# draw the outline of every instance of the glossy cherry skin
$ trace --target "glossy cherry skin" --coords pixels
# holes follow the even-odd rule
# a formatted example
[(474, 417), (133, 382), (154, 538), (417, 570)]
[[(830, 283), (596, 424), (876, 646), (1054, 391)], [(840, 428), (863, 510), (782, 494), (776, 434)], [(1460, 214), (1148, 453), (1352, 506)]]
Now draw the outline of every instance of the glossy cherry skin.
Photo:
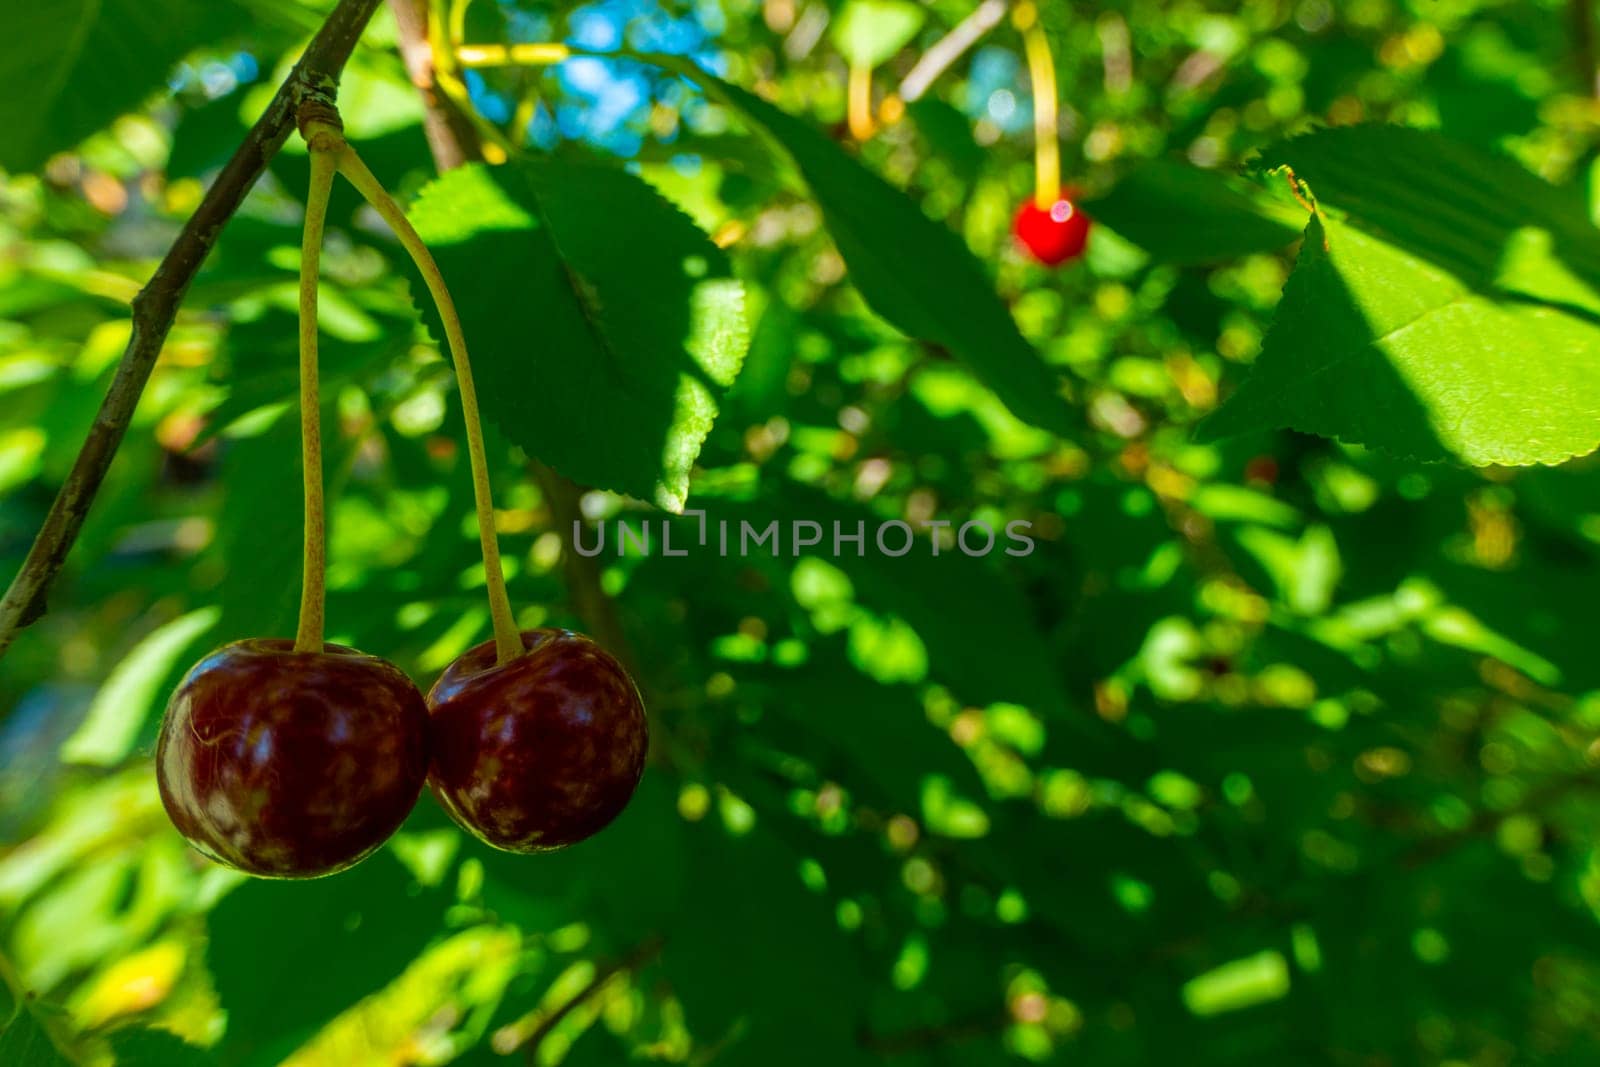
[(492, 640), (465, 652), (445, 670), (428, 695), (434, 756), (429, 786), (447, 812), (464, 828), (496, 849), (526, 853), (557, 849), (585, 839), (608, 825), (626, 806), (641, 778), (648, 746), (648, 727), (642, 700), (631, 678), (617, 660), (587, 637), (557, 628), (523, 632), (524, 654), (499, 667)]
[(1013, 230), (1016, 237), (1040, 263), (1050, 266), (1056, 266), (1083, 255), (1092, 223), (1077, 205), (1072, 190), (1064, 190), (1059, 198), (1047, 209), (1040, 209), (1031, 197), (1020, 207), (1014, 219)]
[(421, 693), (405, 674), (385, 660), (329, 643), (321, 653), (296, 653), (290, 640), (253, 639), (231, 643), (211, 653), (189, 671), (169, 701), (157, 746), (157, 775), (162, 801), (172, 822), (196, 849), (220, 863), (263, 878), (313, 878), (345, 870), (378, 849), (403, 822), (419, 796), (428, 769), (427, 712)]

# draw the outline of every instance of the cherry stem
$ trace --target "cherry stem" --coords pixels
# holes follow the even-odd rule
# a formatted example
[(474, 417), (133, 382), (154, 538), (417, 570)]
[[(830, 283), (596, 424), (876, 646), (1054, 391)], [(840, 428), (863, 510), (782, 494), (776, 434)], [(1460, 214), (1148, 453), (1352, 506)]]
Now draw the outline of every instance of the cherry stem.
[(325, 521), (318, 357), (318, 283), (327, 209), (336, 169), (335, 150), (330, 147), (327, 131), (338, 137), (335, 128), (313, 123), (304, 132), (310, 147), (311, 175), (305, 213), (299, 281), (299, 380), (304, 498), (304, 543), (302, 592), (294, 651), (299, 652), (321, 652), (324, 648), (325, 618)]
[(1034, 106), (1036, 182), (1036, 206), (1042, 211), (1048, 211), (1061, 196), (1058, 97), (1056, 71), (1047, 36), (1039, 19), (1037, 6), (1030, 1), (1016, 6), (1012, 19), (1022, 34), (1030, 72)]
[(858, 141), (866, 141), (874, 135), (876, 128), (872, 113), (872, 68), (862, 63), (851, 63), (848, 69), (848, 126), (852, 137)]
[(422, 276), (440, 314), (455, 369), (463, 411), (487, 588), (498, 663), (504, 664), (522, 654), (524, 647), (511, 609), (503, 573), (496, 535), (493, 504), (479, 409), (465, 341), (458, 313), (434, 258), (397, 203), (349, 145), (343, 143), (337, 153), (338, 168), (391, 228)]

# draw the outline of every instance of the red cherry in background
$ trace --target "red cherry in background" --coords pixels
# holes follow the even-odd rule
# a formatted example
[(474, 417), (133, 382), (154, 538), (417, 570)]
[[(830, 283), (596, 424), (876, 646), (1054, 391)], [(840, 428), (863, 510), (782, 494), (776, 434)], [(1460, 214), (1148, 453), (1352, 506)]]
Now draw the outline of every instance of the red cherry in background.
[(428, 695), (434, 760), (428, 783), (443, 807), (462, 827), (493, 847), (523, 853), (553, 850), (587, 838), (608, 825), (625, 808), (642, 774), (648, 743), (648, 727), (642, 700), (631, 678), (617, 660), (586, 636), (559, 629), (536, 629), (521, 634), (526, 652), (499, 666), (493, 640), (465, 652), (445, 670)]
[(293, 651), (292, 640), (254, 639), (231, 643), (211, 653), (190, 670), (169, 701), (158, 742), (157, 775), (162, 801), (173, 823), (195, 848), (218, 862), (261, 877), (310, 878), (345, 870), (376, 850), (405, 820), (421, 791), (427, 773), (427, 711), (420, 692), (405, 674), (385, 660), (329, 643), (321, 653)]
[(1040, 263), (1050, 266), (1056, 266), (1078, 257), (1083, 253), (1091, 226), (1091, 221), (1076, 204), (1074, 190), (1063, 190), (1061, 196), (1047, 209), (1041, 209), (1032, 197), (1020, 207), (1014, 219), (1013, 230), (1016, 237)]

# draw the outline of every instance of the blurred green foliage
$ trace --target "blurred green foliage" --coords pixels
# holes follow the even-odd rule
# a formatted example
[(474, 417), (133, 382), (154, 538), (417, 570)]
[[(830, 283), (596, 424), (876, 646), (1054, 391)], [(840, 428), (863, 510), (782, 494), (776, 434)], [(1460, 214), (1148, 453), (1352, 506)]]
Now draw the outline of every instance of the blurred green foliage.
[[(1600, 595), (1600, 471), (1592, 457), (1518, 469), (1451, 462), (1553, 462), (1594, 447), (1598, 104), (1567, 6), (1550, 0), (1325, 0), (1042, 5), (1062, 84), (1064, 170), (1099, 220), (1085, 262), (1047, 272), (1012, 246), (1010, 215), (1033, 190), (1031, 105), (1020, 41), (1002, 22), (903, 110), (892, 89), (976, 4), (801, 0), (479, 0), (441, 12), (473, 44), (553, 41), (687, 57), (467, 71), (480, 133), (527, 158), (438, 180), (386, 13), (369, 30), (340, 94), (353, 142), (428, 230), (462, 305), (484, 385), (502, 548), (523, 624), (581, 624), (563, 568), (573, 543), (529, 467), (538, 458), (596, 488), (582, 500), (599, 583), (616, 608), (649, 697), (656, 746), (640, 794), (615, 826), (569, 852), (533, 858), (492, 853), (458, 833), (428, 797), (386, 850), (345, 876), (303, 884), (244, 881), (189, 852), (162, 814), (148, 757), (166, 692), (206, 647), (292, 631), (300, 546), (293, 318), (305, 152), (291, 143), (220, 238), (188, 300), (49, 610), (0, 663), (0, 1064), (816, 1064), (1589, 1064), (1600, 1058), (1600, 673), (1591, 614)], [(0, 52), (0, 575), (10, 576), (69, 467), (128, 335), (128, 302), (330, 5), (327, 3), (33, 5)], [(329, 637), (391, 658), (422, 684), (489, 631), (456, 392), (398, 248), (346, 187), (334, 198), (321, 298), (331, 543)], [(875, 70), (880, 129), (863, 144), (847, 135), (845, 51)], [(1031, 523), (1032, 553), (966, 555), (952, 538), (968, 521)], [(780, 522), (784, 547), (726, 556), (697, 546), (701, 528)], [(872, 543), (889, 520), (915, 527), (914, 551), (897, 559)], [(617, 521), (654, 534), (654, 551), (616, 554)], [(815, 550), (790, 551), (794, 521), (827, 531)], [(831, 542), (863, 523), (865, 550)]]

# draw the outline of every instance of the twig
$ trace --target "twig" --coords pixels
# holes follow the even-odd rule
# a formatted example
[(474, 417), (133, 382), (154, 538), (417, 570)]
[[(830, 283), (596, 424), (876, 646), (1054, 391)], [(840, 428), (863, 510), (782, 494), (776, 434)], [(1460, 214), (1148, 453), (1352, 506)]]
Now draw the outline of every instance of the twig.
[(1600, 772), (1589, 769), (1571, 774), (1550, 779), (1533, 788), (1521, 802), (1509, 810), (1500, 812), (1479, 812), (1465, 827), (1450, 833), (1420, 840), (1398, 858), (1398, 864), (1407, 869), (1414, 869), (1434, 862), (1473, 840), (1495, 832), (1508, 818), (1518, 815), (1538, 813), (1553, 803), (1563, 799), (1575, 792), (1600, 788)]
[(636, 679), (641, 679), (638, 665), (611, 599), (605, 593), (601, 584), (601, 568), (596, 557), (586, 556), (576, 551), (573, 544), (565, 540), (569, 535), (576, 536), (576, 531), (583, 520), (580, 503), (583, 489), (540, 461), (530, 463), (530, 471), (550, 508), (553, 526), (563, 537), (562, 563), (574, 610), (592, 636), (622, 662)]
[(557, 1008), (543, 1016), (521, 1045), (527, 1062), (531, 1064), (537, 1063), (537, 1055), (540, 1044), (570, 1013), (594, 997), (614, 978), (620, 974), (633, 972), (653, 960), (661, 951), (665, 943), (661, 935), (652, 935), (618, 959), (597, 969), (592, 979), (580, 990)]
[(423, 98), (425, 134), (437, 168), (444, 172), (483, 157), (479, 140), (470, 120), (440, 88), (429, 30), (429, 0), (390, 0), (389, 5), (397, 23), (400, 53), (409, 77)]
[(1010, 1014), (1002, 1011), (989, 1013), (941, 1025), (924, 1027), (888, 1034), (875, 1034), (864, 1029), (858, 1033), (858, 1042), (865, 1050), (882, 1055), (896, 1055), (924, 1050), (932, 1047), (962, 1042), (992, 1035), (1004, 1030), (1012, 1021)]
[(1102, 52), (1103, 82), (1107, 95), (1118, 96), (1125, 94), (1131, 89), (1133, 81), (1133, 64), (1130, 35), (1126, 21), (1115, 12), (1102, 17), (1097, 27)]
[(1219, 53), (1202, 48), (1193, 52), (1181, 62), (1170, 80), (1169, 91), (1188, 92), (1196, 90), (1209, 80), (1217, 76), (1225, 69), (1226, 58)]
[(1571, 0), (1570, 8), (1573, 40), (1573, 57), (1580, 83), (1585, 94), (1600, 100), (1600, 63), (1597, 59), (1597, 36), (1594, 0)]
[(293, 129), (297, 107), (306, 97), (333, 97), (339, 76), (379, 0), (341, 0), (217, 178), (146, 285), (133, 300), (131, 335), (113, 380), (79, 454), (21, 568), (0, 601), (0, 658), (21, 630), (45, 615), (48, 590), (64, 563), (125, 434), (185, 294), (226, 224)]
[(785, 57), (793, 63), (805, 60), (819, 43), (831, 20), (830, 8), (824, 3), (813, 3), (806, 6), (782, 45)]
[(907, 102), (915, 101), (962, 55), (1006, 17), (1008, 6), (1007, 0), (984, 0), (975, 10), (941, 39), (927, 49), (900, 84), (898, 95)]
[[(428, 38), (427, 0), (389, 0), (399, 28), (400, 48), (412, 80), (422, 92), (429, 143), (439, 170), (443, 171), (482, 158), (482, 146), (472, 122), (446, 93), (439, 91), (433, 71), (434, 49)], [(614, 604), (601, 587), (599, 567), (595, 561), (567, 548), (563, 553), (565, 576), (574, 608), (590, 634), (620, 660), (637, 679), (639, 674)], [(531, 471), (550, 505), (556, 530), (572, 531), (574, 520), (580, 518), (580, 488), (536, 460)]]

